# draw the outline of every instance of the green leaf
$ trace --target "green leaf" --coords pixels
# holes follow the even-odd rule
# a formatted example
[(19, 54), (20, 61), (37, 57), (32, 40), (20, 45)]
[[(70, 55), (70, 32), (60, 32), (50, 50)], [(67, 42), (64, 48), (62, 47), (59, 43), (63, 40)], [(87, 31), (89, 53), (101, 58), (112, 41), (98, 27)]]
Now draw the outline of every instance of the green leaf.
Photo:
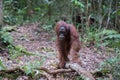
[(103, 40), (108, 39), (120, 39), (120, 34), (113, 34), (111, 35), (105, 36), (103, 39)]
[(5, 68), (5, 66), (4, 66), (2, 61), (0, 59), (0, 70), (6, 69)]
[(31, 73), (32, 73), (31, 67), (29, 66), (23, 66), (22, 69), (24, 70), (27, 75)]
[(120, 8), (117, 12), (117, 15), (120, 15)]

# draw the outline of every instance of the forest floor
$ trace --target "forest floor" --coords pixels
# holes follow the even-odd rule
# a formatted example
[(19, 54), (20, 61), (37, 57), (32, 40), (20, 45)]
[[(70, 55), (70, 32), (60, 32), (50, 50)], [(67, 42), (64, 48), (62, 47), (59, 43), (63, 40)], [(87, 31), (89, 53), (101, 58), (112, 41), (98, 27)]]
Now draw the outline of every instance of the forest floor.
[[(8, 59), (9, 55), (9, 54), (6, 56), (2, 56), (0, 57), (4, 64), (8, 69), (11, 68), (13, 68), (19, 66), (24, 66), (29, 64), (32, 63), (33, 65), (36, 64), (36, 61), (41, 61), (41, 55), (42, 55), (46, 56), (45, 61), (45, 65), (49, 62), (53, 60), (58, 60), (57, 56), (57, 50), (55, 44), (55, 34), (54, 30), (49, 31), (45, 31), (39, 23), (30, 23), (32, 24), (28, 24), (21, 26), (17, 27), (17, 29), (16, 30), (11, 32), (12, 35), (14, 39), (14, 44), (17, 45), (22, 45), (26, 50), (35, 54), (37, 55), (32, 56), (22, 55), (18, 57), (15, 59)], [(101, 62), (105, 61), (105, 60), (110, 58), (112, 52), (108, 52), (104, 47), (99, 48), (101, 49), (96, 49), (96, 48), (92, 46), (93, 47), (88, 47), (83, 44), (82, 43), (82, 47), (79, 53), (80, 54), (80, 58), (82, 63), (81, 66), (86, 69), (84, 70), (92, 71), (98, 69), (100, 66)], [(64, 79), (63, 76), (55, 80), (73, 80), (75, 79), (71, 78), (73, 75), (71, 75), (71, 77), (68, 75), (69, 76), (64, 76)], [(27, 80), (27, 77), (25, 76), (21, 76), (23, 77), (18, 77), (18, 79), (16, 80)], [(42, 78), (38, 80), (47, 80), (43, 78)], [(6, 78), (5, 78), (4, 80), (10, 80)]]

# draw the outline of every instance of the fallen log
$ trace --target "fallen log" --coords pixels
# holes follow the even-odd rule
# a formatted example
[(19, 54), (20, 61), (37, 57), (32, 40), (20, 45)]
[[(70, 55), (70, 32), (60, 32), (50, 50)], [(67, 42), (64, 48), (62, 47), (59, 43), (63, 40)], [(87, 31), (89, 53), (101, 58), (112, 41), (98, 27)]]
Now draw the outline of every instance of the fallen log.
[(88, 71), (87, 71), (79, 65), (76, 63), (67, 63), (66, 66), (66, 68), (69, 68), (76, 71), (76, 73), (77, 71), (80, 76), (81, 74), (87, 77), (88, 78), (90, 79), (88, 80), (95, 80), (95, 79), (92, 74)]
[[(42, 70), (48, 73), (48, 74), (52, 74), (55, 75), (59, 73), (63, 73), (76, 72), (80, 75), (82, 75), (89, 79), (90, 80), (97, 80), (95, 79), (101, 77), (106, 76), (111, 80), (113, 80), (112, 77), (111, 73), (110, 75), (110, 70), (103, 70), (97, 71), (99, 70), (95, 71), (87, 71), (79, 65), (76, 63), (68, 63), (65, 65), (66, 69), (62, 69), (50, 70), (44, 67), (39, 68), (39, 70)], [(106, 75), (103, 75), (104, 74)]]
[(42, 70), (50, 74), (55, 74), (62, 73), (75, 72), (75, 70), (69, 69), (62, 69), (50, 70), (46, 69), (48, 68), (42, 67), (38, 70)]

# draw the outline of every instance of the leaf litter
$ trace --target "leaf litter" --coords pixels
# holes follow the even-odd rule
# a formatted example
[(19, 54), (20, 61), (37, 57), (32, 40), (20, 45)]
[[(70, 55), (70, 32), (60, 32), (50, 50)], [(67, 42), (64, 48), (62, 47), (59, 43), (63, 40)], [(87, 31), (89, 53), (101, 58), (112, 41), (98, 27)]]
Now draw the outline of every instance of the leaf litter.
[[(30, 23), (32, 24), (28, 24), (21, 26), (17, 27), (17, 29), (16, 30), (11, 32), (12, 35), (14, 39), (14, 43), (15, 45), (19, 45), (23, 46), (26, 50), (35, 54), (37, 55), (35, 56), (28, 56), (24, 55), (20, 56), (16, 59), (6, 59), (9, 57), (1, 56), (0, 58), (6, 66), (8, 69), (13, 68), (17, 66), (22, 66), (26, 65), (35, 61), (40, 61), (41, 59), (40, 55), (42, 55), (46, 56), (45, 64), (43, 65), (50, 67), (49, 65), (51, 65), (53, 66), (54, 61), (52, 62), (50, 61), (54, 60), (58, 60), (57, 55), (58, 52), (57, 51), (55, 44), (55, 33), (53, 28), (51, 31), (47, 31), (43, 29), (40, 23)], [(111, 57), (112, 55), (107, 53), (105, 49), (105, 47), (101, 47), (100, 51), (93, 47), (87, 47), (83, 44), (81, 45), (83, 45), (79, 53), (80, 54), (80, 58), (82, 63), (81, 66), (87, 70), (90, 71), (95, 70), (99, 68), (99, 64), (105, 60)], [(76, 75), (72, 73), (70, 74), (66, 75), (66, 79), (64, 75), (64, 79), (63, 79), (63, 75), (59, 75), (62, 76), (62, 77), (57, 79), (58, 80), (73, 80), (73, 78), (70, 78)], [(26, 77), (27, 76), (22, 76), (17, 79), (18, 80), (27, 80)], [(47, 80), (42, 78), (41, 78), (38, 80)], [(21, 78), (25, 78), (26, 79), (21, 79)]]

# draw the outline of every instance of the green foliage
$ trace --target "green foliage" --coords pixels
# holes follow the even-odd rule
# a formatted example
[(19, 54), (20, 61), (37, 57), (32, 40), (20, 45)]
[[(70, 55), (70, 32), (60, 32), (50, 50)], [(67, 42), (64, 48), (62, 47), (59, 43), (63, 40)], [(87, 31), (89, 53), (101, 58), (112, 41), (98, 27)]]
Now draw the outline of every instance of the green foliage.
[(103, 32), (97, 32), (97, 30), (90, 31), (92, 30), (88, 29), (85, 31), (87, 31), (84, 38), (83, 39), (83, 40), (85, 43), (90, 42), (88, 43), (95, 42), (96, 44), (94, 45), (97, 45), (97, 43), (102, 42), (101, 41), (101, 36), (104, 34), (100, 34)]
[(8, 0), (4, 0), (3, 2), (4, 6), (3, 10), (4, 12), (4, 17), (3, 15), (4, 21), (4, 22), (10, 25), (21, 24), (22, 24), (24, 20), (26, 20), (27, 15), (26, 17), (27, 11), (27, 7), (24, 5), (26, 5), (26, 1), (21, 0), (21, 1)]
[(17, 20), (16, 21), (16, 17), (15, 19), (13, 15), (5, 15), (4, 17), (4, 21), (9, 24), (11, 25), (15, 24)]
[(28, 74), (34, 75), (35, 73), (32, 66), (28, 65), (30, 66), (23, 66), (22, 68), (28, 76)]
[(3, 80), (2, 77), (3, 76), (0, 76), (0, 80)]
[(103, 38), (106, 39), (120, 39), (120, 34), (112, 34), (114, 35), (109, 35)]
[(81, 76), (76, 76), (75, 80), (84, 80), (86, 79)]
[(112, 75), (113, 76), (113, 80), (119, 80), (120, 78), (120, 65), (119, 67), (120, 63), (120, 50), (118, 48), (116, 51), (116, 57), (111, 57), (113, 58), (108, 59), (102, 63), (101, 62), (101, 66), (102, 68), (100, 69), (106, 70), (110, 70), (110, 72)]
[(2, 41), (4, 43), (8, 45), (13, 43), (13, 37), (12, 37), (10, 32), (8, 32), (14, 28), (10, 27), (6, 26), (8, 27), (2, 27), (1, 31), (0, 32), (0, 38)]
[(2, 33), (1, 38), (2, 39), (4, 43), (9, 43), (7, 44), (11, 43), (10, 44), (13, 42), (13, 38), (12, 38), (10, 33), (8, 32), (2, 32), (1, 30), (1, 35)]
[(55, 41), (56, 39), (56, 37), (52, 37), (52, 41)]
[(101, 45), (105, 44), (105, 46), (107, 46), (115, 48), (120, 48), (120, 33), (119, 35), (116, 31), (112, 30), (108, 32), (107, 32), (105, 36), (103, 36), (102, 41), (105, 42)]
[(33, 77), (39, 76), (37, 75), (41, 73), (41, 71), (36, 69), (39, 69), (40, 67), (43, 63), (45, 59), (43, 56), (42, 59), (39, 61), (35, 61), (31, 62), (26, 65), (21, 67), (24, 71), (25, 71), (26, 75), (31, 75)]
[(106, 35), (117, 34), (118, 32), (114, 30), (110, 30), (104, 29), (105, 30), (101, 30), (98, 34), (99, 35)]
[(87, 32), (87, 33), (84, 39), (85, 43), (87, 42), (91, 42), (91, 41), (95, 42), (95, 45), (98, 46), (107, 46), (115, 48), (120, 48), (120, 34), (118, 34), (118, 32), (114, 30), (107, 30), (107, 29), (96, 31), (98, 30), (94, 31), (95, 30), (92, 31), (88, 29)]
[[(97, 24), (95, 24), (103, 27), (106, 26), (107, 23), (109, 28), (109, 24), (111, 26), (115, 26), (111, 28), (115, 28), (119, 29), (119, 21), (117, 17), (119, 16), (120, 10), (119, 11), (120, 1), (118, 0), (115, 1), (111, 0), (98, 1), (86, 0), (88, 1), (80, 0), (64, 0), (60, 1), (56, 0), (3, 0), (3, 4), (4, 18), (4, 22), (11, 25), (17, 24), (21, 24), (30, 22), (39, 21), (43, 22), (44, 24), (48, 23), (53, 24), (52, 20), (53, 21), (55, 22), (56, 19), (60, 20), (60, 16), (62, 15), (66, 15), (67, 19), (68, 17), (68, 22), (72, 23), (72, 17), (76, 14), (80, 13), (81, 17), (85, 17), (87, 22), (87, 19), (89, 15), (93, 15)], [(115, 20), (115, 24), (114, 22)], [(96, 6), (97, 5), (99, 6)], [(115, 7), (112, 7), (113, 6)], [(44, 23), (45, 22), (47, 23)]]
[(84, 12), (85, 10), (85, 6), (84, 1), (80, 0), (71, 0), (72, 5), (73, 4), (75, 8), (74, 9), (78, 11), (81, 11), (77, 13)]
[(120, 34), (110, 34), (112, 35), (108, 35), (103, 38), (104, 41), (108, 41), (110, 43), (107, 45), (114, 47), (118, 47), (119, 49), (120, 45)]
[[(119, 34), (118, 33), (118, 32), (114, 30), (107, 30), (105, 29), (103, 30), (96, 35), (100, 37), (100, 41), (103, 42), (98, 44), (100, 46), (104, 45), (102, 46), (106, 46), (110, 45), (113, 40), (111, 40), (112, 38), (110, 37), (113, 37)], [(117, 39), (117, 38), (118, 37), (114, 38)], [(116, 42), (116, 41), (117, 40), (113, 41)], [(108, 38), (109, 38), (109, 39), (108, 40)], [(110, 38), (111, 38), (111, 39), (110, 40)]]
[(14, 59), (20, 56), (25, 55), (32, 55), (32, 53), (28, 52), (23, 46), (19, 45), (18, 46), (8, 45), (7, 47), (10, 54), (10, 58)]
[(13, 9), (13, 5), (11, 5), (13, 1), (14, 0), (7, 0), (5, 1), (6, 0), (3, 1), (4, 7), (4, 15), (5, 13), (4, 17), (4, 21), (7, 23), (12, 24), (12, 25), (16, 23), (16, 18), (14, 17), (12, 7)]
[(20, 67), (25, 71), (26, 75), (32, 76), (33, 79), (34, 77), (34, 79), (38, 77), (39, 77), (42, 72), (42, 71), (39, 70), (39, 69), (43, 64), (44, 60), (45, 62), (46, 56), (43, 55), (38, 52), (36, 52), (35, 55), (32, 56), (39, 56), (40, 58), (40, 60), (35, 60), (26, 64), (27, 65)]
[(83, 3), (81, 1), (75, 0), (71, 0), (71, 2), (76, 6), (80, 6), (78, 7), (84, 8), (85, 7)]
[(5, 66), (4, 66), (2, 61), (0, 59), (0, 70), (2, 70), (6, 69)]
[(46, 31), (49, 31), (53, 28), (52, 25), (43, 25), (43, 29)]
[(7, 48), (10, 54), (11, 58), (15, 58), (24, 54), (27, 55), (32, 55), (32, 53), (28, 52), (23, 46), (19, 45), (17, 46), (13, 45), (13, 38), (10, 32), (16, 29), (16, 26), (5, 26), (1, 28), (0, 34), (0, 38), (4, 44), (2, 45), (5, 45)]

